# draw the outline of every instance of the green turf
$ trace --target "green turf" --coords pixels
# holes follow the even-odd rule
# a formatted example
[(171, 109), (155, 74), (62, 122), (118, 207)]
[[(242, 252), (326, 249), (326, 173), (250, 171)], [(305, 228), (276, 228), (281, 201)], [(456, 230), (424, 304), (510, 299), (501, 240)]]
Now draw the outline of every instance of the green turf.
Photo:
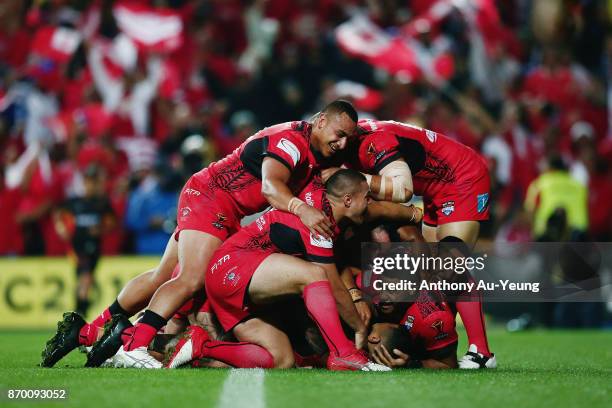
[[(265, 375), (265, 399), (268, 407), (353, 408), (364, 407), (478, 407), (482, 406), (505, 407), (610, 407), (612, 394), (612, 332), (557, 332), (539, 331), (509, 334), (500, 330), (491, 330), (490, 338), (501, 364), (500, 369), (477, 372), (450, 371), (398, 370), (392, 373), (336, 373), (319, 370), (268, 370)], [(61, 402), (8, 402), (3, 395), (0, 399), (0, 406), (133, 407), (215, 407), (228, 371), (211, 369), (163, 371), (149, 371), (118, 369), (86, 369), (76, 368), (83, 364), (84, 356), (75, 352), (59, 363), (58, 368), (48, 369), (37, 368), (41, 349), (49, 333), (0, 332), (0, 386), (4, 395), (7, 388), (67, 388), (68, 400)]]

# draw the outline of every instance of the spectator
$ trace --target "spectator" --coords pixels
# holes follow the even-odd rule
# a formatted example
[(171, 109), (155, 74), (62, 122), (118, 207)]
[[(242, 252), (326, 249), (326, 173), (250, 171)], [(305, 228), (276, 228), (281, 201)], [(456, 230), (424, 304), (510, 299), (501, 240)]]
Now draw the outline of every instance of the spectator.
[(154, 255), (162, 254), (169, 239), (175, 228), (176, 208), (181, 181), (172, 171), (162, 164), (158, 164), (152, 173), (144, 177), (137, 188), (129, 195), (125, 223), (126, 227), (133, 232), (135, 239), (135, 247), (136, 253)]
[(544, 235), (547, 229), (547, 224), (552, 215), (559, 211), (562, 211), (571, 234), (585, 233), (588, 227), (587, 196), (587, 190), (585, 186), (572, 178), (560, 156), (550, 156), (548, 164), (548, 169), (532, 182), (528, 189), (525, 205), (526, 210), (531, 214), (533, 233), (534, 237), (540, 237)]

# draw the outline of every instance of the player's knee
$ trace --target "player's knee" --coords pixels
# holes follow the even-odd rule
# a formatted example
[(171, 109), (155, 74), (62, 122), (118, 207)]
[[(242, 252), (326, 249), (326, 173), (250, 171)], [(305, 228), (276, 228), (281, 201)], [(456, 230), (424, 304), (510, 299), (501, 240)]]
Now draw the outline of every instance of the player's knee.
[(179, 288), (189, 296), (193, 296), (200, 290), (204, 287), (204, 279), (197, 279), (192, 277), (188, 277), (184, 274), (181, 274), (176, 280)]
[(306, 283), (310, 283), (323, 280), (327, 280), (327, 275), (324, 269), (320, 266), (312, 264), (310, 267), (310, 271), (308, 275), (309, 275), (310, 281)]

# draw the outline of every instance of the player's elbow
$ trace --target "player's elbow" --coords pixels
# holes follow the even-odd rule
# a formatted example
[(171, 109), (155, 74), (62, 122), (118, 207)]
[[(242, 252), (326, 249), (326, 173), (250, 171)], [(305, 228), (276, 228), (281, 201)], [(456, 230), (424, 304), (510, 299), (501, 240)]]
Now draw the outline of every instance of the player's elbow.
[(276, 190), (274, 187), (273, 182), (272, 182), (268, 179), (262, 179), (261, 194), (262, 192), (263, 197), (269, 200), (274, 194)]

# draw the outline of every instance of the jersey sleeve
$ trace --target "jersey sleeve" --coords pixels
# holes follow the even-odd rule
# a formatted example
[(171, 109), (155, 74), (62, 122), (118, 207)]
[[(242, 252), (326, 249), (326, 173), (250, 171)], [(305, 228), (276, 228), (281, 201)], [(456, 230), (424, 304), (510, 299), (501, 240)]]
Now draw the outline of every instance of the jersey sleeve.
[(296, 132), (289, 131), (285, 131), (267, 136), (267, 142), (264, 149), (263, 156), (266, 157), (271, 157), (279, 161), (287, 167), (291, 171), (302, 161), (308, 156), (308, 144), (301, 140), (301, 136)]
[(394, 136), (386, 132), (375, 132), (367, 136), (363, 141), (361, 148), (359, 152), (361, 165), (365, 171), (374, 174), (379, 174), (382, 169), (392, 161), (403, 159), (399, 149), (399, 144)]

